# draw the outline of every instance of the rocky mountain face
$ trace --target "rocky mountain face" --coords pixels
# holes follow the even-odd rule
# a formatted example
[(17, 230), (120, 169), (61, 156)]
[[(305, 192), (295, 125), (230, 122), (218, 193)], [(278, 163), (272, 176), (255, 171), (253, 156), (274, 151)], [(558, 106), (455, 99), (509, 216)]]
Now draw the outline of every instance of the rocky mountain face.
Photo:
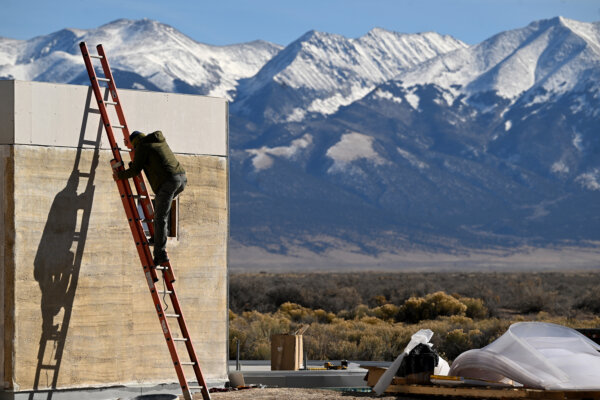
[[(248, 113), (243, 102), (233, 105), (232, 132), (244, 132), (244, 136), (238, 135), (233, 160), (233, 222), (246, 233), (240, 236), (255, 245), (268, 236), (276, 251), (284, 251), (298, 243), (320, 252), (340, 243), (374, 254), (391, 249), (426, 249), (446, 252), (459, 248), (485, 248), (579, 244), (600, 238), (597, 213), (598, 185), (598, 123), (600, 56), (599, 24), (590, 24), (559, 18), (533, 23), (522, 29), (504, 32), (474, 46), (462, 46), (411, 65), (397, 67), (394, 77), (378, 84), (359, 98), (339, 105), (332, 113), (325, 109), (299, 116), (295, 109), (309, 110), (313, 100), (294, 103), (292, 95), (273, 97), (288, 100), (270, 105), (267, 95), (254, 113)], [(308, 86), (271, 79), (269, 92), (290, 91), (301, 99)], [(262, 83), (262, 73), (289, 48), (279, 53), (253, 78)], [(263, 224), (251, 217), (259, 215)]]
[(119, 87), (224, 96), (230, 100), (231, 188), (231, 232), (234, 242), (283, 255), (302, 249), (321, 255), (339, 248), (362, 254), (415, 250), (455, 253), (458, 249), (504, 249), (519, 246), (553, 247), (565, 245), (584, 245), (600, 239), (598, 214), (600, 175), (598, 127), (600, 99), (600, 23), (584, 23), (557, 17), (496, 35), (472, 47), (453, 38), (432, 33), (402, 34), (376, 28), (356, 40), (312, 30), (284, 48), (263, 41), (220, 47), (198, 43), (169, 27), (153, 21), (119, 20), (90, 31), (68, 29), (27, 41), (0, 39), (0, 77), (88, 84), (77, 46), (80, 41), (105, 44)]

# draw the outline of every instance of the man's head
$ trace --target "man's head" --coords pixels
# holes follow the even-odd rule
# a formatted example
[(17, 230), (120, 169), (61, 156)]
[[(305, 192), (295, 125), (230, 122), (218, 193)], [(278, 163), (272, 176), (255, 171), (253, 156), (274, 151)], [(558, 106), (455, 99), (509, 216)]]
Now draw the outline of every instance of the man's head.
[(132, 133), (131, 134), (129, 138), (130, 142), (134, 148), (135, 148), (139, 141), (140, 140), (144, 137), (145, 137), (145, 134), (137, 130)]

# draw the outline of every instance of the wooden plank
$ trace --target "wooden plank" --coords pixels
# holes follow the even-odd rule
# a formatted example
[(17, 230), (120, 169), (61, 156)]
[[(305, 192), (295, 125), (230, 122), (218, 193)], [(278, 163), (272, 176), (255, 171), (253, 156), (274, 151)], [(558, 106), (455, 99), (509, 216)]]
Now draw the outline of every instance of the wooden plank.
[(575, 391), (566, 391), (564, 392), (566, 400), (567, 399), (600, 399), (600, 391), (592, 391), (579, 390)]
[(548, 391), (529, 389), (518, 389), (520, 388), (511, 389), (481, 388), (465, 387), (448, 387), (417, 385), (390, 385), (386, 391), (388, 393), (397, 393), (440, 396), (449, 396), (479, 398), (533, 398), (556, 399), (564, 399), (562, 392), (556, 393), (549, 393)]
[(546, 399), (551, 400), (558, 399), (562, 400), (569, 399), (600, 399), (600, 391), (587, 391), (583, 390), (563, 391), (534, 389), (514, 388), (501, 389), (495, 388), (430, 386), (426, 385), (390, 385), (385, 393), (396, 393), (438, 396), (449, 396), (475, 398), (502, 398), (529, 399)]

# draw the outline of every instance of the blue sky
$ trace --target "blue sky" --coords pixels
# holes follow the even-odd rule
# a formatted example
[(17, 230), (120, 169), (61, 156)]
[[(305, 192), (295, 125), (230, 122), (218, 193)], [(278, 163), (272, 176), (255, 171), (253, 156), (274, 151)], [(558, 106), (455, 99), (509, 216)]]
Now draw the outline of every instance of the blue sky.
[(500, 31), (522, 27), (532, 21), (561, 15), (565, 17), (588, 22), (600, 20), (600, 0), (344, 0), (119, 0), (92, 1), (88, 0), (0, 0), (0, 36), (21, 39), (27, 39), (59, 30), (66, 27), (87, 29), (96, 27), (119, 18), (139, 19), (149, 18), (171, 25), (185, 34), (200, 42), (217, 45), (229, 44), (261, 39), (285, 45), (312, 29), (354, 37), (363, 35), (374, 27), (409, 33), (432, 31), (453, 36), (470, 44), (477, 43)]

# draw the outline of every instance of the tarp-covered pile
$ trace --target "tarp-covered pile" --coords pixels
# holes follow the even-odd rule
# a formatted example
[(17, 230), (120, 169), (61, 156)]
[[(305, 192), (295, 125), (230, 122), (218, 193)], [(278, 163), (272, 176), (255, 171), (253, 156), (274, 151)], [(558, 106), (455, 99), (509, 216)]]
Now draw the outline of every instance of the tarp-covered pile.
[(517, 383), (533, 388), (554, 390), (585, 389), (600, 389), (600, 346), (575, 330), (557, 324), (534, 322), (522, 322), (511, 325), (507, 332), (495, 341), (482, 349), (468, 351), (457, 357), (452, 364), (449, 375), (481, 379), (498, 382)]

